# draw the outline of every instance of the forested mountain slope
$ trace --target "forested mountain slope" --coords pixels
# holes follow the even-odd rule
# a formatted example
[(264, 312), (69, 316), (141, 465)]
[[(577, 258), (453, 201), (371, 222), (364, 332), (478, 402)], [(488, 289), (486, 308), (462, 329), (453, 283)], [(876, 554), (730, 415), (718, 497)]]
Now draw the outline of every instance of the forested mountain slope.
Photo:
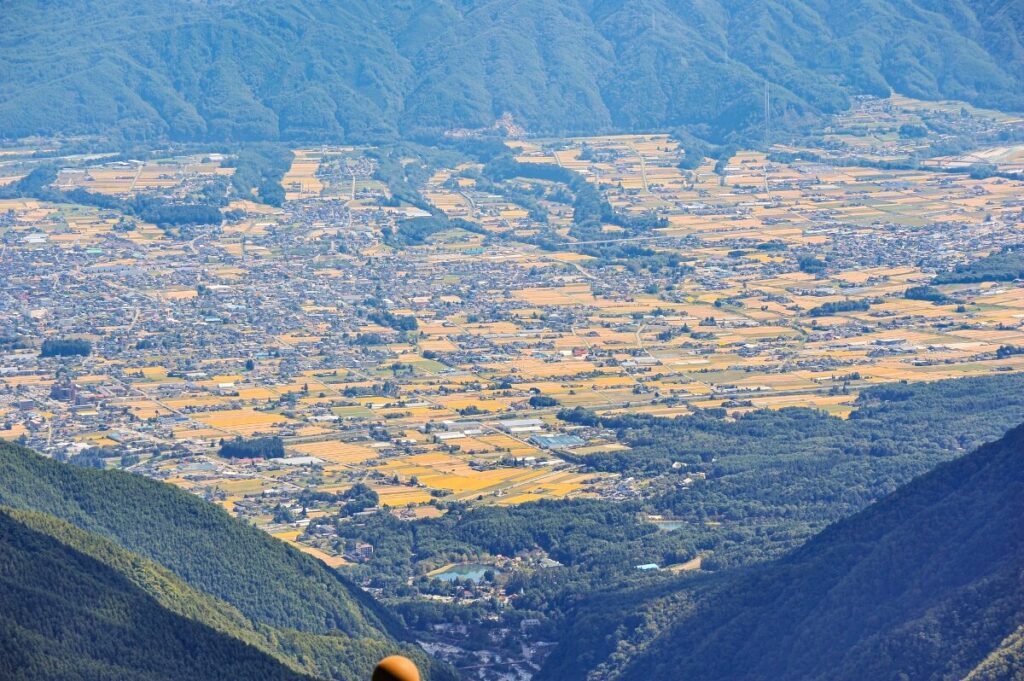
[(0, 443), (0, 505), (50, 514), (100, 536), (169, 570), (191, 587), (232, 606), (256, 627), (266, 628), (263, 632), (279, 654), (303, 660), (316, 675), (341, 679), (367, 677), (378, 659), (399, 650), (417, 659), (433, 678), (445, 678), (449, 671), (433, 664), (411, 641), (395, 617), (357, 587), (316, 561), (229, 515), (221, 509), (172, 486), (120, 471), (99, 471), (56, 462), (10, 444)]
[(160, 568), (105, 541), (46, 515), (0, 509), (0, 604), (0, 677), (11, 680), (79, 679), (158, 680), (243, 678), (296, 681), (309, 678), (234, 633), (245, 630), (236, 613), (191, 589)]
[[(635, 680), (656, 678), (717, 679), (938, 679), (942, 678), (1017, 679), (1024, 675), (1021, 639), (1024, 609), (1024, 432), (1024, 425), (1009, 432), (1004, 438), (922, 476), (856, 515), (832, 526), (782, 560), (691, 582), (690, 588), (664, 600), (660, 633), (651, 641), (635, 640), (603, 660), (590, 660), (590, 669), (575, 669), (572, 654), (555, 655), (541, 678), (580, 678), (589, 670), (592, 678)], [(579, 616), (572, 641), (579, 661), (585, 652), (587, 618)]]
[(761, 122), (764, 80), (772, 82), (776, 126), (844, 107), (852, 93), (884, 95), (891, 90), (921, 98), (957, 98), (996, 108), (1024, 110), (1024, 5), (1004, 0), (761, 0), (563, 0), (422, 0), (394, 1), (350, 0), (259, 2), (244, 0), (72, 0), (60, 3), (14, 0), (4, 3), (0, 34), (0, 130), (6, 138), (38, 133), (96, 133), (129, 139), (236, 140), (372, 140), (460, 127), (487, 126), (506, 111), (534, 132), (633, 130), (682, 126), (711, 139)]

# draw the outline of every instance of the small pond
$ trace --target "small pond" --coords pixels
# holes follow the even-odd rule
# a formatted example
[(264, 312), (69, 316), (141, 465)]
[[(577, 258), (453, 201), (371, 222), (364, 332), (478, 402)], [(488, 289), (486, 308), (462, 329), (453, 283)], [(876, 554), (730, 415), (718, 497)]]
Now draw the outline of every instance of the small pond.
[(465, 563), (450, 566), (439, 572), (432, 575), (432, 577), (445, 581), (453, 581), (456, 579), (468, 579), (474, 582), (478, 582), (483, 579), (484, 573), (490, 570), (497, 574), (501, 572), (492, 566), (474, 563)]

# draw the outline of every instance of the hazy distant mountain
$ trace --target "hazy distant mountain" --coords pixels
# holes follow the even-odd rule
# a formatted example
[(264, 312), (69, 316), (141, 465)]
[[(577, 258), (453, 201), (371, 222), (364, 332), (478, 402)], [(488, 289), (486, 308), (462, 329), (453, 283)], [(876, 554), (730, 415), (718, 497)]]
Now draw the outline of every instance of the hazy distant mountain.
[[(434, 664), (413, 642), (394, 616), (357, 587), (322, 564), (228, 514), (221, 509), (172, 486), (120, 471), (99, 471), (56, 462), (10, 444), (0, 443), (0, 506), (46, 514), (51, 519), (29, 525), (70, 548), (12, 525), (0, 542), (20, 567), (12, 568), (7, 588), (26, 597), (40, 588), (37, 575), (23, 574), (34, 552), (48, 561), (72, 551), (84, 552), (104, 565), (83, 558), (75, 563), (83, 572), (55, 585), (53, 622), (45, 615), (28, 623), (16, 621), (10, 626), (28, 629), (42, 652), (48, 649), (46, 636), (59, 636), (62, 609), (75, 607), (74, 591), (95, 583), (110, 591), (121, 625), (152, 609), (163, 623), (155, 632), (177, 631), (179, 614), (198, 621), (197, 635), (207, 636), (220, 655), (236, 649), (238, 641), (226, 641), (217, 632), (259, 647), (266, 655), (252, 657), (252, 665), (266, 665), (268, 655), (313, 676), (336, 679), (368, 678), (376, 661), (397, 651), (417, 659), (428, 676), (436, 680), (448, 678), (448, 669)], [(91, 648), (87, 634), (69, 630), (68, 649), (103, 661), (108, 659), (105, 638)], [(82, 623), (106, 617), (101, 603), (93, 610), (83, 606)], [(124, 587), (124, 576), (158, 601), (157, 605)], [(145, 632), (136, 639), (127, 639), (123, 646), (148, 645)], [(86, 531), (78, 534), (68, 532), (57, 519)], [(286, 669), (271, 678), (297, 674)], [(152, 579), (144, 575), (155, 570), (158, 574)], [(27, 521), (19, 516), (6, 523)], [(111, 544), (124, 551), (112, 552)]]
[[(597, 612), (581, 612), (563, 650), (555, 652), (541, 678), (577, 679), (586, 677), (627, 681), (676, 678), (700, 681), (720, 680), (967, 679), (992, 681), (1024, 678), (1024, 429), (1021, 425), (1000, 440), (932, 471), (845, 521), (837, 523), (782, 560), (696, 581), (675, 595), (633, 594), (652, 630), (661, 630), (651, 641), (630, 634), (623, 624), (608, 638)], [(627, 601), (599, 606), (619, 609), (635, 619)]]
[(3, 3), (0, 36), (0, 136), (13, 137), (37, 133), (99, 133), (130, 138), (368, 140), (460, 127), (487, 126), (506, 111), (531, 130), (549, 132), (685, 127), (709, 137), (761, 122), (765, 79), (771, 81), (777, 126), (847, 106), (850, 93), (886, 94), (891, 90), (922, 98), (956, 98), (1003, 109), (1024, 110), (1024, 3), (1005, 0), (538, 0), (283, 0), (275, 3), (240, 0), (67, 0), (63, 2), (13, 0)]

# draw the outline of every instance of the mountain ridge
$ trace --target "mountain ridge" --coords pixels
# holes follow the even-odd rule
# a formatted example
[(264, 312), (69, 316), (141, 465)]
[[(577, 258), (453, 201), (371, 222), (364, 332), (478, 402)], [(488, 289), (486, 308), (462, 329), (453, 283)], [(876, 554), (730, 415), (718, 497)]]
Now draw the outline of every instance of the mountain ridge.
[[(591, 661), (584, 673), (568, 674), (568, 654), (554, 656), (540, 677), (633, 680), (676, 675), (691, 679), (770, 679), (961, 678), (1010, 679), (1024, 673), (1020, 632), (1024, 621), (1024, 479), (1024, 426), (1019, 426), (998, 441), (936, 468), (852, 517), (831, 526), (782, 559), (682, 584), (674, 595), (657, 594), (654, 609), (663, 611), (661, 630), (647, 641), (631, 641), (628, 654)], [(578, 626), (586, 626), (586, 620), (577, 615)]]
[(0, 128), (9, 138), (37, 134), (100, 134), (119, 139), (367, 141), (436, 134), (452, 128), (487, 127), (507, 111), (531, 131), (545, 134), (676, 129), (719, 140), (762, 125), (764, 82), (772, 83), (773, 118), (778, 129), (847, 107), (852, 94), (888, 95), (891, 90), (923, 99), (959, 99), (994, 108), (1024, 110), (1024, 7), (998, 0), (902, 0), (893, 4), (869, 0), (770, 0), (752, 5), (738, 0), (568, 0), (564, 2), (463, 0), (390, 2), (289, 0), (279, 3), (173, 0), (168, 3), (76, 0), (57, 6), (37, 0), (17, 0), (4, 7), (10, 24), (0, 32)]

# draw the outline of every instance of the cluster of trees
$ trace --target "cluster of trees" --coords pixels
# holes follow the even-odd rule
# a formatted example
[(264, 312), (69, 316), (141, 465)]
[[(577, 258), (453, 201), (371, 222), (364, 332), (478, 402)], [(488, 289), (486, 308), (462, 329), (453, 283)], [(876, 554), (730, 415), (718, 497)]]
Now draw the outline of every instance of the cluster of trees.
[(354, 341), (355, 345), (368, 346), (381, 345), (387, 342), (386, 341), (385, 337), (379, 333), (375, 332), (365, 332), (357, 335)]
[(395, 231), (384, 229), (384, 242), (393, 247), (415, 246), (424, 244), (430, 236), (447, 230), (456, 229), (477, 233), (485, 233), (479, 225), (459, 218), (451, 219), (439, 211), (430, 216), (413, 218), (397, 221)]
[[(496, 183), (516, 178), (540, 180), (562, 184), (572, 192), (573, 224), (570, 234), (577, 239), (585, 240), (594, 234), (600, 233), (602, 223), (615, 223), (623, 221), (595, 186), (578, 173), (557, 165), (519, 162), (508, 153), (504, 152), (488, 161), (483, 170), (482, 175)], [(557, 248), (562, 240), (550, 232), (546, 237), (549, 242), (548, 247)]]
[(809, 255), (805, 255), (798, 258), (798, 266), (801, 271), (810, 274), (817, 274), (825, 271), (826, 263), (819, 258)]
[(953, 271), (938, 274), (933, 280), (933, 284), (976, 283), (990, 281), (1011, 281), (1024, 278), (1024, 246), (1007, 247), (975, 261), (958, 266)]
[(235, 171), (231, 178), (231, 183), (238, 196), (248, 199), (257, 200), (272, 206), (280, 206), (286, 197), (282, 183), (282, 179), (289, 169), (294, 158), (294, 154), (287, 146), (272, 144), (248, 144), (241, 147), (234, 157), (223, 162), (224, 167), (234, 167)]
[(928, 128), (923, 125), (912, 123), (904, 123), (898, 129), (899, 137), (907, 139), (921, 139), (927, 137), (928, 133)]
[[(538, 201), (540, 195), (549, 200), (570, 204), (573, 208), (573, 224), (570, 235), (579, 241), (604, 240), (601, 224), (612, 224), (623, 227), (630, 234), (638, 234), (668, 223), (654, 214), (629, 216), (613, 209), (595, 185), (574, 171), (552, 164), (524, 163), (517, 161), (499, 140), (486, 138), (454, 139), (430, 136), (424, 139), (432, 148), (406, 144), (396, 145), (394, 149), (376, 154), (380, 164), (377, 171), (379, 178), (387, 182), (395, 198), (426, 210), (432, 215), (400, 221), (394, 231), (385, 230), (385, 243), (397, 247), (423, 244), (432, 234), (455, 228), (483, 234), (478, 225), (459, 219), (450, 219), (427, 202), (414, 187), (417, 182), (425, 179), (432, 164), (443, 162), (454, 163), (469, 157), (483, 164), (483, 170), (473, 174), (480, 188), (503, 196), (527, 209), (534, 220), (544, 223), (548, 217)], [(582, 251), (600, 258), (602, 263), (636, 263), (636, 258), (657, 258), (660, 254), (636, 244), (601, 244), (582, 245)], [(565, 239), (551, 229), (542, 229), (540, 234), (525, 240), (551, 250), (567, 247)], [(545, 189), (535, 186), (531, 192), (510, 180), (542, 180), (556, 186)], [(400, 150), (417, 160), (411, 163), (401, 163), (396, 159)], [(423, 170), (410, 176), (410, 168)]]
[(377, 506), (379, 502), (379, 495), (371, 488), (363, 483), (357, 483), (341, 494), (339, 499), (344, 502), (340, 510), (340, 515), (345, 516), (350, 516), (355, 514)]
[(445, 154), (432, 153), (429, 149), (400, 143), (388, 149), (368, 150), (367, 155), (378, 162), (373, 176), (386, 185), (391, 195), (390, 205), (398, 206), (404, 203), (411, 205), (433, 214), (444, 215), (437, 212), (435, 207), (421, 195), (417, 187), (422, 186), (429, 175), (431, 166), (445, 164)]
[[(520, 162), (505, 151), (488, 158), (481, 175), (492, 183), (499, 183), (516, 178), (540, 180), (564, 185), (572, 197), (573, 223), (568, 234), (579, 242), (597, 241), (576, 246), (580, 251), (598, 258), (598, 265), (630, 263), (634, 268), (638, 266), (637, 259), (656, 257), (655, 251), (633, 243), (601, 243), (608, 240), (601, 225), (610, 224), (623, 227), (627, 235), (634, 236), (667, 225), (667, 220), (652, 213), (638, 216), (630, 216), (615, 210), (602, 194), (600, 189), (579, 173), (557, 165)], [(545, 230), (540, 235), (527, 240), (547, 250), (565, 248), (570, 245), (553, 230)]]
[[(226, 218), (236, 218), (235, 211), (223, 212), (228, 203), (226, 179), (218, 178), (187, 200), (173, 200), (140, 192), (129, 196), (117, 196), (92, 192), (79, 188), (67, 191), (57, 189), (51, 185), (57, 177), (58, 166), (43, 163), (19, 181), (0, 188), (0, 198), (28, 196), (48, 201), (73, 203), (117, 211), (127, 216), (165, 228), (187, 228), (203, 225), (218, 225)], [(284, 201), (285, 193), (281, 182), (295, 156), (285, 145), (253, 143), (243, 145), (223, 145), (224, 152), (230, 156), (222, 165), (236, 169), (230, 180), (231, 189), (239, 197), (278, 206)], [(135, 220), (123, 218), (113, 227), (116, 232), (128, 232), (136, 229)], [(137, 153), (124, 156), (144, 158), (153, 154), (139, 149)]]
[(989, 163), (974, 163), (968, 167), (968, 175), (973, 179), (986, 179), (995, 176), (999, 173), (999, 168), (995, 164)]
[(381, 326), (389, 327), (398, 331), (413, 331), (418, 328), (417, 319), (411, 315), (396, 315), (389, 311), (385, 310), (375, 310), (367, 314), (367, 318), (371, 321)]
[(407, 579), (449, 563), (486, 560), (488, 556), (511, 556), (540, 549), (562, 565), (509, 576), (506, 592), (520, 594), (515, 601), (515, 610), (537, 613), (541, 619), (558, 621), (568, 601), (599, 586), (602, 578), (631, 571), (636, 564), (654, 561), (686, 559), (696, 547), (690, 543), (681, 546), (677, 536), (662, 531), (642, 519), (640, 505), (632, 503), (617, 504), (593, 500), (544, 501), (516, 507), (474, 506), (452, 502), (436, 502), (449, 510), (444, 516), (411, 522), (400, 520), (386, 510), (336, 525), (342, 542), (369, 542), (375, 547), (372, 560), (354, 570), (394, 596), (408, 594)]
[(934, 286), (924, 285), (909, 287), (904, 293), (905, 299), (928, 301), (939, 304), (943, 304), (949, 301), (949, 298), (941, 291)]
[[(526, 209), (531, 220), (541, 223), (548, 223), (548, 216), (546, 208), (539, 203), (542, 198), (553, 201), (566, 203), (571, 201), (571, 196), (560, 188), (552, 190), (540, 184), (533, 184), (525, 186), (521, 184), (493, 181), (479, 172), (468, 171), (464, 174), (474, 178), (476, 190), (499, 195), (516, 204)], [(450, 182), (454, 183), (458, 181), (454, 177)]]
[(812, 317), (822, 317), (834, 315), (838, 313), (856, 311), (865, 311), (870, 309), (870, 302), (866, 300), (857, 300), (847, 299), (847, 300), (828, 302), (810, 309), (807, 314)]
[(1000, 346), (996, 352), (997, 359), (1004, 359), (1016, 355), (1024, 354), (1024, 346), (1006, 344)]
[(279, 458), (284, 456), (284, 445), (280, 437), (274, 436), (272, 437), (246, 438), (239, 437), (229, 440), (221, 440), (218, 455), (227, 458)]
[(91, 354), (92, 348), (91, 343), (83, 339), (47, 339), (43, 341), (40, 352), (40, 357), (77, 356), (87, 356)]
[[(300, 493), (297, 500), (302, 507), (306, 508), (318, 502), (330, 504), (339, 503), (343, 504), (339, 513), (339, 517), (347, 517), (374, 507), (379, 503), (379, 496), (373, 489), (363, 483), (357, 483), (344, 492), (336, 493), (327, 492), (306, 488)], [(310, 525), (315, 526), (316, 520)]]
[(684, 149), (684, 153), (677, 166), (683, 170), (695, 170), (701, 165), (704, 159), (716, 153), (708, 143), (691, 135), (678, 135), (680, 138), (680, 144)]
[[(173, 203), (161, 198), (139, 195), (126, 206), (116, 206), (121, 210), (136, 215), (143, 221), (152, 223), (160, 227), (173, 227), (220, 224), (224, 217), (219, 203)], [(84, 203), (88, 205), (91, 201), (82, 196), (82, 193), (76, 192), (74, 196), (69, 197), (74, 203)], [(89, 194), (88, 199), (95, 195)]]
[(0, 349), (9, 350), (29, 349), (33, 347), (33, 344), (31, 338), (24, 336), (0, 336)]

